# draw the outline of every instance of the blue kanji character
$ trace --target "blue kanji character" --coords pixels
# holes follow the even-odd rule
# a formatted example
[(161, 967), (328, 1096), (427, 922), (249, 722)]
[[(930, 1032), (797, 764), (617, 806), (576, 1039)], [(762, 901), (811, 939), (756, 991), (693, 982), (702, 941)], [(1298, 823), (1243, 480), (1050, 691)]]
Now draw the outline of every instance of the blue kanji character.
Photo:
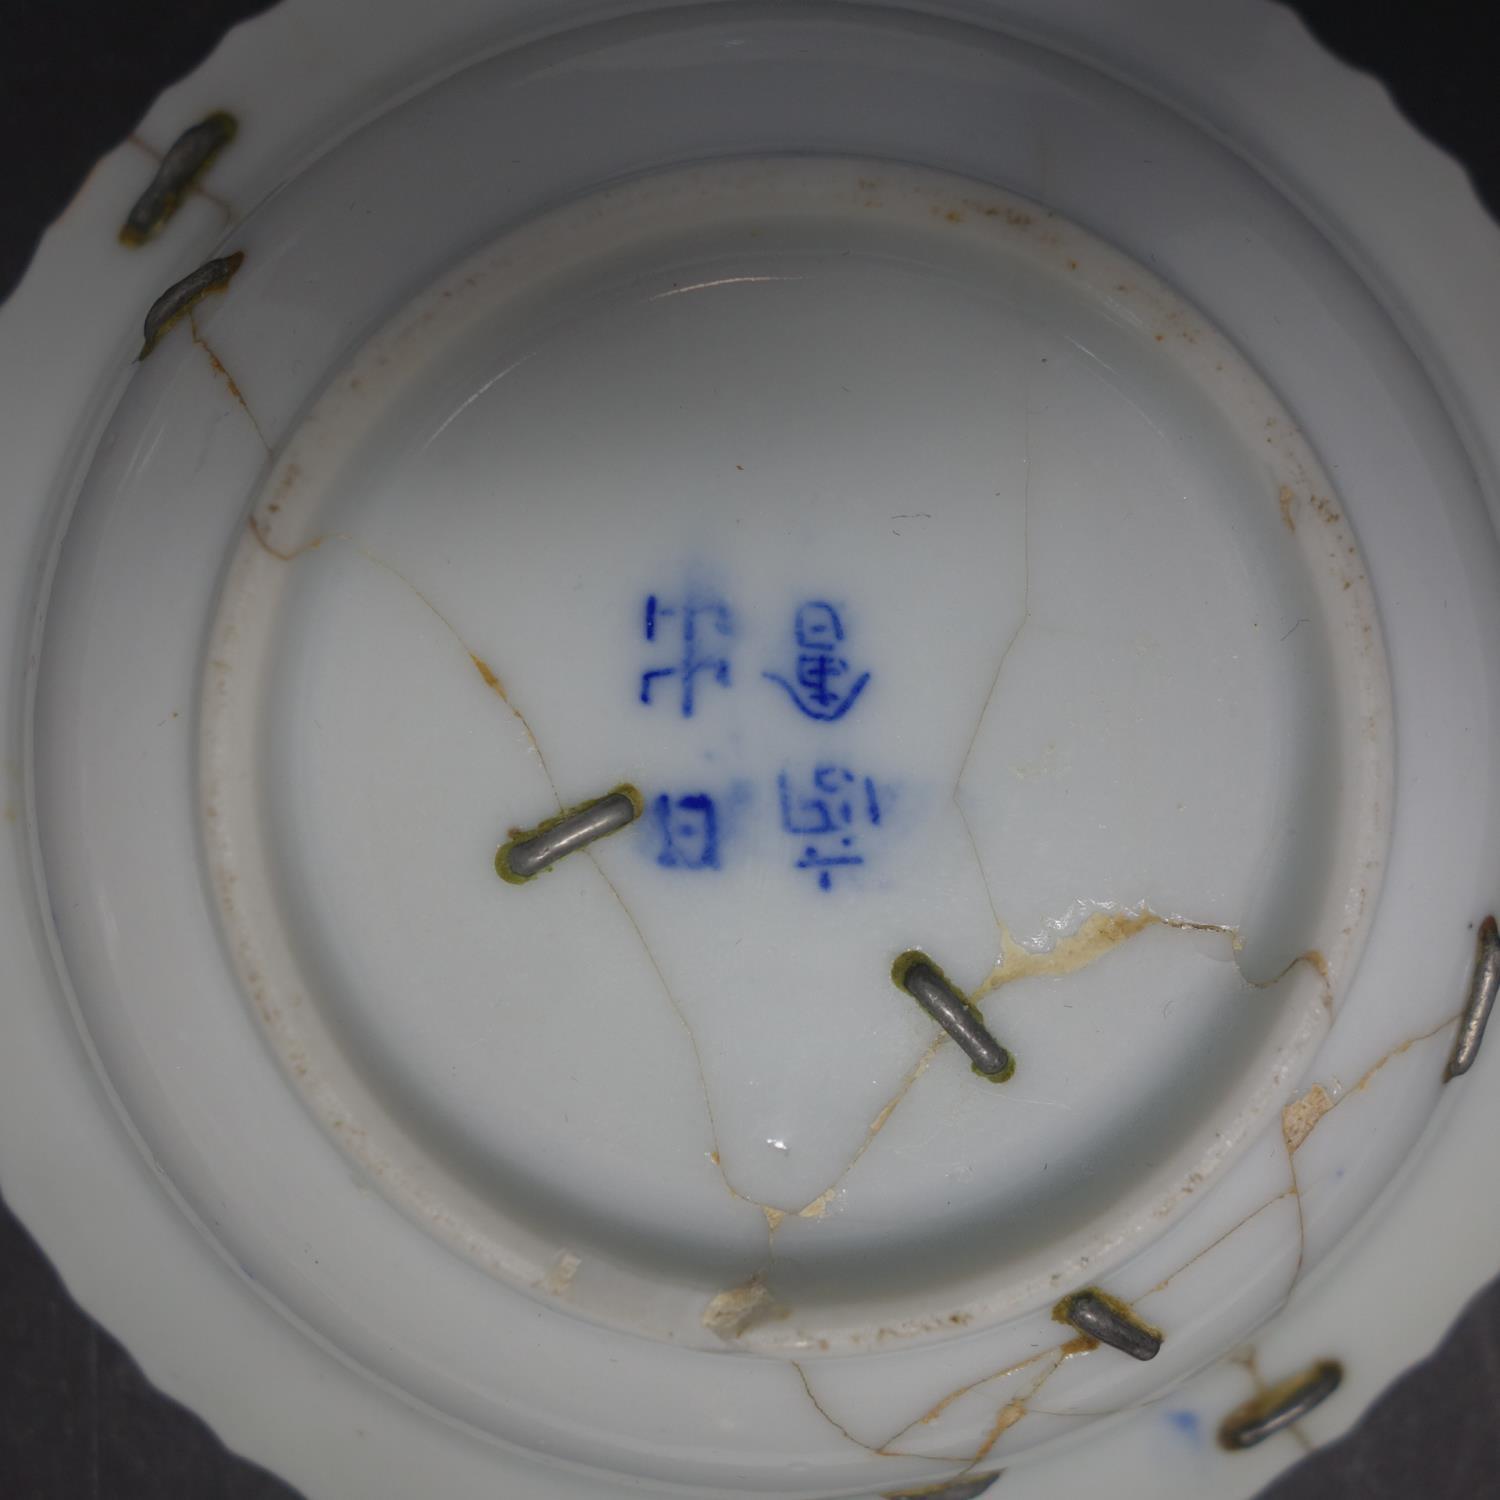
[(870, 672), (864, 672), (843, 688), (839, 681), (852, 675), (848, 660), (838, 652), (846, 634), (837, 608), (824, 601), (808, 601), (799, 607), (793, 624), (797, 655), (793, 682), (780, 674), (767, 671), (762, 676), (781, 686), (804, 716), (829, 723), (846, 715), (870, 680)]
[(662, 794), (653, 801), (653, 814), (661, 839), (661, 847), (656, 862), (666, 868), (692, 869), (719, 868), (718, 830), (717, 812), (713, 799), (704, 792), (678, 797)]
[(678, 605), (664, 605), (654, 594), (647, 597), (644, 614), (644, 632), (646, 641), (656, 641), (664, 621), (675, 620), (680, 623), (681, 655), (674, 665), (649, 670), (642, 674), (639, 696), (642, 703), (649, 706), (653, 703), (652, 684), (664, 679), (677, 679), (680, 696), (680, 712), (684, 718), (695, 714), (695, 684), (700, 673), (709, 671), (714, 681), (726, 688), (730, 686), (730, 664), (726, 656), (701, 653), (700, 620), (706, 619), (709, 627), (721, 637), (733, 638), (733, 622), (728, 606), (720, 600), (689, 599)]
[(818, 885), (824, 892), (831, 889), (835, 870), (864, 865), (864, 856), (855, 850), (856, 823), (862, 818), (875, 827), (881, 822), (881, 810), (875, 782), (869, 777), (860, 778), (846, 768), (830, 764), (817, 765), (812, 775), (810, 792), (794, 794), (790, 777), (784, 771), (777, 777), (782, 825), (785, 832), (828, 839), (822, 845), (807, 843), (795, 868), (818, 871)]

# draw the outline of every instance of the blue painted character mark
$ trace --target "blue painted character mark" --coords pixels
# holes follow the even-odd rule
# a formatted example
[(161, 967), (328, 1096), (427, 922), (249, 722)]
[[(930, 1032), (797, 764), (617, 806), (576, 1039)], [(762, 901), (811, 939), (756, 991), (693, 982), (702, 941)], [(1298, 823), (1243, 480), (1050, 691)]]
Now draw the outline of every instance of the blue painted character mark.
[(856, 850), (857, 828), (862, 821), (877, 827), (881, 819), (879, 796), (874, 781), (835, 764), (817, 765), (806, 788), (794, 789), (791, 777), (784, 771), (777, 778), (783, 831), (819, 841), (806, 843), (794, 868), (817, 872), (817, 884), (822, 891), (831, 891), (836, 872), (865, 864), (864, 856)]
[(778, 673), (764, 672), (763, 677), (781, 686), (804, 716), (828, 723), (842, 718), (854, 704), (871, 678), (866, 671), (844, 686), (841, 680), (851, 676), (850, 665), (839, 649), (846, 635), (838, 610), (828, 602), (814, 600), (800, 605), (793, 624), (797, 655), (793, 681)]
[(704, 792), (678, 797), (662, 794), (653, 801), (653, 815), (662, 841), (656, 862), (662, 867), (693, 870), (719, 868), (718, 819), (714, 800)]
[(700, 636), (709, 630), (724, 638), (732, 638), (734, 632), (731, 611), (722, 600), (686, 599), (679, 605), (666, 605), (654, 593), (646, 599), (644, 613), (644, 636), (650, 643), (674, 629), (666, 622), (676, 622), (675, 629), (680, 638), (680, 655), (673, 665), (651, 669), (642, 674), (639, 698), (648, 707), (653, 703), (653, 684), (676, 679), (681, 716), (691, 718), (696, 710), (696, 682), (700, 673), (708, 672), (713, 681), (726, 688), (731, 685), (730, 666), (727, 656), (706, 653)]
[(864, 857), (855, 855), (834, 855), (820, 854), (816, 847), (809, 845), (796, 863), (796, 869), (818, 870), (818, 887), (825, 892), (832, 889), (834, 870), (843, 867), (860, 866), (864, 864)]
[(865, 816), (873, 825), (880, 822), (880, 811), (877, 789), (871, 778), (857, 778), (853, 772), (832, 764), (816, 766), (810, 781), (811, 792), (794, 796), (791, 779), (785, 771), (778, 776), (783, 831), (800, 834), (824, 834), (852, 826), (857, 816)]

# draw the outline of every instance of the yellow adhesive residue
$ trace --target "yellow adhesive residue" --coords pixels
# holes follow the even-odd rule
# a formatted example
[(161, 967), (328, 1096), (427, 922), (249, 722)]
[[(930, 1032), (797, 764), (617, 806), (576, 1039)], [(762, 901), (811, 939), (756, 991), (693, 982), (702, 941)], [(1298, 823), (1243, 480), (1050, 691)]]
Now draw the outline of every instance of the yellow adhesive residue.
[(1295, 496), (1290, 488), (1283, 486), (1279, 493), (1279, 506), (1283, 521), (1289, 531), (1296, 533), (1296, 523), (1293, 511)]
[[(982, 1011), (975, 1001), (987, 991), (984, 986), (971, 998), (965, 995), (927, 954), (920, 950), (909, 950), (898, 957), (892, 966), (891, 977), (896, 986), (909, 995), (907, 977), (913, 968), (921, 965), (931, 970), (953, 995), (957, 996), (982, 1026), (986, 1024)], [(1014, 1054), (1009, 1054), (1009, 1061), (1001, 1071), (987, 1074), (974, 1064), (972, 1070), (976, 1076), (990, 1083), (999, 1084), (1009, 1082), (1016, 1072), (1017, 1063)], [(867, 1142), (877, 1134), (902, 1096), (898, 1094), (883, 1110), (872, 1125)]]
[(561, 1251), (555, 1258), (550, 1268), (539, 1284), (540, 1288), (552, 1295), (562, 1297), (568, 1293), (581, 1265), (581, 1260), (577, 1255), (567, 1251)]
[[(1105, 1305), (1126, 1323), (1160, 1341), (1164, 1339), (1162, 1330), (1146, 1322), (1128, 1304), (1096, 1287), (1085, 1287), (1061, 1299), (1053, 1308), (1052, 1315), (1054, 1321), (1071, 1326), (1071, 1315), (1074, 1303), (1081, 1297), (1087, 1296)], [(1085, 1351), (1074, 1347), (1080, 1340), (1074, 1340), (1062, 1347), (1064, 1355)], [(1095, 1346), (1096, 1341), (1084, 1334), (1083, 1341), (1090, 1346)]]
[(1286, 1105), (1282, 1113), (1282, 1129), (1288, 1153), (1293, 1153), (1303, 1144), (1318, 1122), (1333, 1107), (1334, 1101), (1322, 1084), (1316, 1084), (1299, 1098)]
[(263, 551), (278, 561), (290, 563), (300, 557), (321, 547), (331, 537), (324, 535), (319, 535), (290, 551), (280, 549), (273, 545), (266, 533), (266, 529), (253, 513), (247, 519), (247, 528)]
[(757, 1273), (745, 1282), (718, 1294), (709, 1301), (701, 1317), (702, 1326), (726, 1339), (733, 1339), (761, 1323), (782, 1319), (790, 1315), (791, 1310), (777, 1303), (762, 1274)]
[(1145, 908), (1139, 913), (1095, 912), (1073, 934), (1059, 938), (1050, 950), (1035, 952), (1018, 944), (1006, 928), (1001, 928), (1002, 956), (990, 975), (975, 992), (975, 999), (991, 993), (1007, 983), (1030, 977), (1061, 977), (1089, 966), (1126, 941), (1151, 927), (1160, 926), (1233, 934), (1230, 929), (1204, 924), (1167, 920)]
[(867, 1132), (870, 1139), (878, 1135), (888, 1122), (892, 1114), (904, 1096), (904, 1090), (891, 1098), (885, 1104), (872, 1122)]
[(221, 151), (235, 139), (239, 122), (227, 111), (216, 111), (198, 124), (182, 134), (161, 161), (156, 177), (137, 201), (118, 234), (119, 243), (135, 249), (156, 235), (177, 212), (184, 198), (196, 188)]
[(1002, 1435), (1026, 1415), (1027, 1407), (1020, 1400), (1010, 1400), (998, 1413), (996, 1420), (979, 1449), (971, 1461), (972, 1465), (981, 1463), (991, 1452)]
[(1059, 1349), (1061, 1356), (1065, 1359), (1075, 1355), (1091, 1352), (1099, 1347), (1099, 1341), (1091, 1336), (1080, 1334), (1079, 1336), (1064, 1343)]
[[(644, 800), (640, 792), (632, 785), (620, 784), (603, 797), (593, 798), (563, 810), (529, 829), (512, 831), (512, 835), (496, 852), (494, 865), (497, 875), (508, 884), (519, 885), (529, 883), (537, 875), (518, 875), (510, 868), (509, 855), (514, 847), (552, 829), (562, 822), (595, 806), (613, 796), (624, 795), (634, 808), (633, 819), (639, 819), (644, 811)], [(490, 686), (504, 699), (499, 681), (480, 658), (470, 653), (471, 660)]]
[(486, 661), (474, 653), (470, 652), (470, 659), (487, 687), (504, 699), (506, 695), (502, 682)]
[(819, 1219), (823, 1217), (831, 1203), (837, 1195), (839, 1189), (835, 1186), (826, 1190), (806, 1206), (798, 1211), (798, 1217), (808, 1219)]
[(1255, 1396), (1230, 1412), (1221, 1423), (1218, 1436), (1220, 1445), (1232, 1452), (1256, 1445), (1266, 1433), (1262, 1425), (1289, 1407), (1303, 1405), (1303, 1415), (1336, 1390), (1343, 1379), (1343, 1368), (1337, 1360), (1322, 1360), (1303, 1372), (1270, 1386), (1262, 1386), (1254, 1365), (1246, 1365), (1260, 1389)]

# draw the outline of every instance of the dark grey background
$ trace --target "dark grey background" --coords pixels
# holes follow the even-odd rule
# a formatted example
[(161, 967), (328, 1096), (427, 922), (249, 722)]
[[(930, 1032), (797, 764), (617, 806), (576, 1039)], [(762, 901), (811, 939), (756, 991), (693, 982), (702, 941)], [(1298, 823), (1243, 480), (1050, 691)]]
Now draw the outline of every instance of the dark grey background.
[[(80, 1313), (24, 1230), (0, 1205), (0, 1500), (296, 1500), (291, 1491), (263, 1471), (229, 1454), (199, 1420), (155, 1391), (121, 1347)], [(126, 3), (89, 0), (0, 1), (0, 297), (18, 280), (45, 225), (65, 206), (95, 159), (131, 130), (158, 90), (198, 64), (230, 25), (269, 7), (261, 0)], [(1410, 1373), (1378, 1402), (1351, 1437), (1308, 1458), (1265, 1493), (1263, 1500), (1474, 1500), (1500, 1496), (1500, 1287), (1499, 1283), (1477, 1298), (1434, 1359)], [(1413, 123), (1463, 162), (1493, 213), (1500, 209), (1500, 114), (1495, 104), (1500, 45), (1479, 26), (1489, 6), (1304, 0), (1294, 5), (1328, 48), (1383, 80)], [(1469, 1087), (1496, 1083), (1486, 1072), (1465, 1082)]]

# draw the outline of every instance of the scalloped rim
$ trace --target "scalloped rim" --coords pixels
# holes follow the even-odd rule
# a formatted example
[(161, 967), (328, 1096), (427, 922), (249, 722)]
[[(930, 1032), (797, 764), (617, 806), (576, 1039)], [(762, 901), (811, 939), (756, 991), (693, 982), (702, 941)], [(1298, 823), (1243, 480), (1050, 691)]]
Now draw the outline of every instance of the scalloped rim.
[[(58, 987), (45, 920), (33, 897), (34, 838), (21, 774), (38, 602), (45, 597), (52, 523), (91, 447), (118, 380), (140, 305), (211, 252), (224, 227), (213, 215), (189, 218), (122, 267), (112, 233), (139, 174), (139, 149), (124, 144), (104, 158), (42, 243), (21, 285), (0, 313), (0, 401), (30, 433), (26, 451), (8, 456), (12, 502), (0, 512), (0, 596), (22, 605), (5, 623), (12, 662), (4, 708), (6, 822), (0, 888), (18, 1002), (7, 1017), (7, 1087), (0, 1091), (0, 1182), (81, 1303), (130, 1347), (157, 1385), (201, 1413), (230, 1445), (314, 1493), (489, 1495), (499, 1474), (550, 1500), (617, 1494), (617, 1487), (481, 1440), (355, 1372), (254, 1288), (207, 1232), (183, 1234), (184, 1210), (125, 1122)], [(1402, 120), (1383, 87), (1325, 54), (1292, 13), (1252, 0), (1203, 7), (1192, 0), (1011, 0), (1006, 5), (908, 6), (994, 25), (1070, 54), (1155, 96), (1235, 147), (1314, 221), (1364, 279), (1417, 354), (1461, 435), (1494, 519), (1500, 505), (1500, 306), (1492, 292), (1500, 238), (1459, 167)], [(1358, 1233), (1306, 1283), (1258, 1341), (1267, 1359), (1332, 1333), (1347, 1364), (1343, 1395), (1310, 1424), (1319, 1442), (1338, 1437), (1413, 1359), (1431, 1351), (1469, 1297), (1500, 1268), (1500, 1202), (1469, 1193), (1500, 1120), (1500, 1099), (1485, 1092), (1483, 1062), (1445, 1096), (1421, 1143)], [(163, 93), (140, 126), (144, 139), (166, 141), (174, 121), (254, 98), (275, 99), (275, 132), (239, 144), (216, 183), (235, 204), (257, 203), (285, 175), (389, 104), (470, 61), (474, 34), (506, 45), (561, 26), (558, 5), (541, 0), (455, 0), (435, 11), (383, 0), (379, 22), (351, 29), (339, 0), (292, 0), (232, 31), (192, 77)], [(1160, 1461), (1144, 1422), (1125, 1419), (1067, 1454), (1069, 1488), (1121, 1488), (1122, 1476)], [(1212, 1471), (1217, 1495), (1251, 1495), (1299, 1455), (1292, 1443), (1270, 1443)], [(1057, 1473), (1046, 1459), (1011, 1472), (1006, 1490), (1041, 1500)], [(1202, 1500), (1204, 1475), (1156, 1472), (1153, 1494)], [(583, 3), (570, 7), (568, 24), (655, 7)], [(45, 338), (61, 303), (87, 341)], [(1419, 196), (1421, 214), (1390, 214), (1392, 191)], [(245, 1369), (276, 1371), (244, 1402)], [(329, 92), (327, 58), (339, 58), (340, 90)]]

